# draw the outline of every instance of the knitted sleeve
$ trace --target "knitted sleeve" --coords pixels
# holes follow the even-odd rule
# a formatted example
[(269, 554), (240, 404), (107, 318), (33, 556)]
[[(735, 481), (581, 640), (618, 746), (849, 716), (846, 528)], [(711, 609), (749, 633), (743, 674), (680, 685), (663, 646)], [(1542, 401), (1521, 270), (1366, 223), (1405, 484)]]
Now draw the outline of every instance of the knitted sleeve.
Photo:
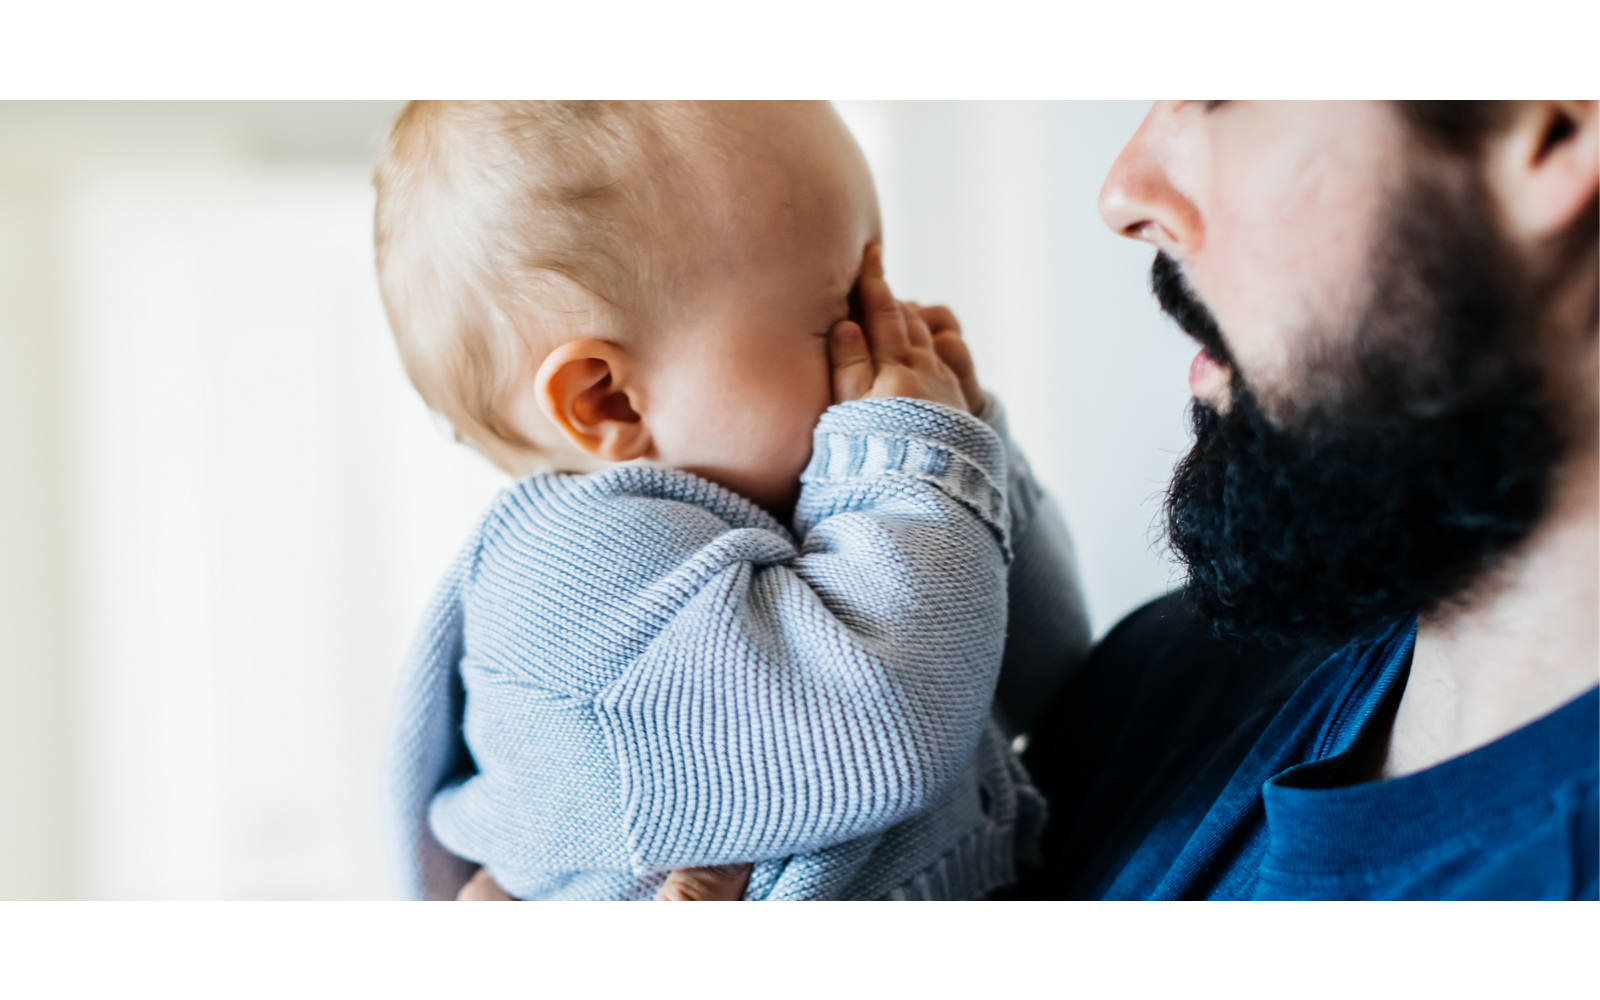
[(988, 716), (1004, 644), (1009, 527), (1004, 446), (992, 429), (966, 413), (931, 402), (894, 398), (852, 402), (830, 408), (818, 425), (795, 519), (798, 544), (751, 529), (729, 531), (703, 552), (703, 580), (657, 638), (595, 701), (621, 774), (625, 828), (632, 863), (643, 870), (780, 857), (880, 830), (928, 807), (964, 771)]
[(442, 777), (459, 772), (470, 758), (459, 727), (464, 693), (457, 668), (464, 642), (461, 596), (472, 575), (481, 548), (481, 533), (477, 532), (457, 554), (431, 596), (407, 658), (407, 666), (392, 709), (385, 753), (384, 826), (391, 877), (403, 898), (451, 899), (470, 876), (474, 867), (441, 847), (428, 829), (426, 818), (430, 800)]
[(1038, 713), (1048, 708), (1067, 677), (1084, 661), (1090, 646), (1091, 630), (1070, 535), (1060, 511), (1034, 478), (1030, 466), (1009, 435), (1004, 409), (991, 394), (981, 418), (1001, 437), (1007, 453), (1008, 489), (1013, 558), (1009, 574), (1008, 636), (995, 703), (1008, 737), (1027, 730), (1036, 720)]

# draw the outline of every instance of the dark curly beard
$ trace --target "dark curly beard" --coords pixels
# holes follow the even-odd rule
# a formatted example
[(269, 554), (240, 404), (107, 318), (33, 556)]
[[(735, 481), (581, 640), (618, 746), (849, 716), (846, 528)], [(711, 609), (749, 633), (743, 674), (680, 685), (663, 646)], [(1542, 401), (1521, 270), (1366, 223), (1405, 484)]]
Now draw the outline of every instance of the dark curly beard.
[[(1231, 402), (1225, 414), (1196, 401), (1190, 410), (1195, 444), (1178, 464), (1164, 507), (1169, 544), (1188, 572), (1187, 595), (1220, 634), (1279, 643), (1303, 638), (1344, 639), (1395, 615), (1431, 611), (1470, 592), (1536, 524), (1545, 510), (1563, 446), (1545, 387), (1516, 278), (1477, 193), (1414, 180), (1392, 208), (1390, 229), (1373, 257), (1373, 291), (1342, 357), (1305, 358), (1298, 374), (1333, 397), (1264, 405), (1232, 366)], [(1152, 271), (1158, 299), (1202, 344), (1225, 352), (1221, 330), (1164, 255)]]

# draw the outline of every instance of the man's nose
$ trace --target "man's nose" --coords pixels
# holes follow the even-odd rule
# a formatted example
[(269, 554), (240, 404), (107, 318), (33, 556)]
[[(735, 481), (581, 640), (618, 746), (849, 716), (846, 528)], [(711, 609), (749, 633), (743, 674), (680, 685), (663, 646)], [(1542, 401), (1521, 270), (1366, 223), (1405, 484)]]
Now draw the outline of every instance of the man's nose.
[(1198, 251), (1204, 239), (1203, 221), (1196, 206), (1174, 183), (1167, 169), (1179, 144), (1178, 123), (1168, 101), (1153, 107), (1113, 164), (1104, 181), (1097, 203), (1103, 222), (1116, 234), (1141, 240), (1181, 257)]

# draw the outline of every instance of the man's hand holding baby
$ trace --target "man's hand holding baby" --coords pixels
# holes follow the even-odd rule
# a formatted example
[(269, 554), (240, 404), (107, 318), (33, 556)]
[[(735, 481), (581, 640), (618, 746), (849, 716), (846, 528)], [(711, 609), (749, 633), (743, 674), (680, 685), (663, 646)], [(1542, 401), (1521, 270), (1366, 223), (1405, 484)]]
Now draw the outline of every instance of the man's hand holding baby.
[[(913, 397), (975, 412), (983, 405), (972, 365), (953, 315), (941, 306), (924, 311), (895, 299), (884, 277), (881, 245), (874, 244), (867, 249), (858, 286), (862, 323), (843, 319), (832, 328), (829, 341), (834, 403), (881, 397)], [(939, 324), (938, 334), (930, 324), (930, 317)]]

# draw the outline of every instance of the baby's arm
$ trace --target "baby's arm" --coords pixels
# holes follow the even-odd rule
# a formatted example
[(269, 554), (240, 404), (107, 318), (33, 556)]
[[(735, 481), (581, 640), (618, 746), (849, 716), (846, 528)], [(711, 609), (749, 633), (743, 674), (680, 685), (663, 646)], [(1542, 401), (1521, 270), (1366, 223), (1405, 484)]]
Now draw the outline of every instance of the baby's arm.
[(621, 770), (630, 861), (645, 869), (775, 858), (881, 830), (929, 806), (964, 770), (987, 717), (1003, 648), (1008, 521), (1004, 446), (990, 428), (967, 413), (958, 380), (938, 358), (925, 323), (895, 303), (870, 259), (860, 286), (867, 331), (843, 322), (833, 333), (835, 397), (851, 400), (823, 414), (796, 514), (797, 544), (749, 529), (720, 533), (694, 556), (704, 576), (652, 645), (597, 701)]
[(1029, 464), (1008, 433), (1004, 410), (996, 398), (981, 389), (956, 316), (945, 306), (913, 307), (929, 326), (937, 352), (961, 382), (969, 407), (1000, 435), (1006, 448), (1011, 539), (1014, 556), (1009, 573), (1008, 637), (995, 701), (1008, 736), (1029, 730), (1039, 712), (1049, 706), (1062, 683), (1087, 655), (1091, 634), (1070, 535), (1057, 507), (1033, 476)]
[[(1004, 446), (993, 430), (967, 412), (958, 380), (938, 358), (925, 324), (903, 313), (870, 260), (860, 286), (865, 326), (839, 323), (832, 342), (835, 405), (820, 420), (792, 531), (707, 483), (681, 483), (646, 473), (516, 490), (489, 516), (476, 562), (462, 563), (460, 597), (447, 587), (441, 602), (466, 604), (473, 695), (466, 734), (482, 772), (433, 792), (465, 761), (460, 728), (408, 726), (392, 770), (429, 799), (395, 796), (404, 858), (426, 870), (407, 881), (409, 891), (454, 895), (467, 875), (434, 863), (436, 844), (482, 863), (500, 884), (520, 894), (540, 893), (572, 872), (635, 871), (776, 858), (880, 831), (934, 804), (962, 775), (988, 718), (1004, 642), (1008, 532)], [(455, 722), (461, 715), (435, 708), (461, 696), (453, 675), (464, 641), (459, 630), (413, 688), (414, 716)], [(511, 622), (531, 619), (570, 635), (563, 652), (536, 653)], [(627, 650), (611, 665), (587, 649)], [(419, 754), (435, 744), (456, 746), (455, 755)], [(527, 580), (560, 580), (528, 594)], [(431, 627), (420, 650), (437, 647)]]
[(752, 529), (723, 530), (684, 565), (697, 567), (693, 590), (648, 648), (595, 701), (620, 771), (630, 862), (642, 869), (766, 859), (822, 847), (883, 829), (931, 806), (965, 769), (989, 713), (1003, 649), (1007, 536), (1003, 447), (989, 428), (963, 412), (920, 400), (897, 398), (845, 403), (824, 415), (797, 512), (799, 543)]

